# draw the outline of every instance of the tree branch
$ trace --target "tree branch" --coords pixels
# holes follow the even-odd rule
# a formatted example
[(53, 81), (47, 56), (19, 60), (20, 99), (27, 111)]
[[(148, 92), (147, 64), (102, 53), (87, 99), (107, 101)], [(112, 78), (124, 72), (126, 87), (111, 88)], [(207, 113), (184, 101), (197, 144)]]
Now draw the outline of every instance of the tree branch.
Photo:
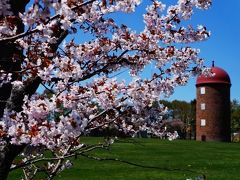
[[(96, 149), (107, 147), (103, 144), (99, 144), (101, 145), (88, 146), (82, 146), (86, 149), (79, 151), (81, 152), (75, 152), (81, 149), (79, 149), (74, 151), (69, 154), (66, 154), (62, 156), (49, 158), (44, 157), (42, 158), (36, 159), (32, 159), (18, 165), (14, 166), (11, 167), (10, 171), (11, 171), (21, 168), (25, 167), (31, 164), (34, 164), (38, 162), (51, 161), (60, 161), (58, 160), (74, 157), (77, 155), (81, 155), (80, 154), (92, 151)], [(87, 150), (86, 148), (87, 147)]]
[[(10, 42), (14, 42), (16, 40), (32, 34), (40, 31), (36, 28), (34, 28), (34, 29), (26, 31), (26, 32), (21, 33), (14, 36), (4, 38), (0, 39), (0, 45), (4, 44), (2, 43)], [(72, 8), (70, 9), (74, 11), (75, 10), (79, 8), (87, 5), (92, 3), (93, 2), (97, 0), (92, 0), (85, 2), (79, 5)], [(55, 14), (57, 15), (52, 16), (48, 21), (47, 23), (51, 22), (51, 21), (60, 17), (60, 14)]]

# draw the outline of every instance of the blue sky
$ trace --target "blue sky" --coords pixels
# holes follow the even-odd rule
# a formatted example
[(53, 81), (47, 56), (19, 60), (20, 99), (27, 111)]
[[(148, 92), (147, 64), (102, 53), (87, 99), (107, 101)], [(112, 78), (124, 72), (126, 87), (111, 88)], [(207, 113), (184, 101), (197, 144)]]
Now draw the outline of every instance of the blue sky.
[[(200, 10), (196, 10), (191, 20), (186, 23), (195, 25), (202, 24), (206, 26), (211, 32), (211, 37), (207, 41), (191, 44), (189, 45), (199, 48), (201, 51), (200, 56), (205, 59), (205, 65), (210, 67), (213, 60), (215, 61), (215, 66), (221, 67), (227, 71), (231, 79), (232, 84), (231, 91), (231, 99), (235, 99), (240, 100), (240, 74), (239, 76), (240, 68), (240, 4), (240, 0), (213, 0), (213, 5), (209, 10), (205, 11)], [(136, 30), (141, 31), (143, 27), (142, 19), (142, 15), (145, 11), (146, 4), (150, 0), (143, 0), (144, 3), (139, 7), (137, 9), (135, 14), (116, 16), (118, 21), (126, 24)], [(168, 99), (172, 100), (176, 99), (189, 101), (195, 98), (196, 91), (195, 86), (196, 79), (194, 76), (189, 82), (186, 86), (176, 88), (175, 93)], [(169, 1), (169, 0), (162, 1), (175, 4), (176, 0)]]
[[(212, 61), (215, 60), (215, 66), (221, 67), (227, 71), (231, 79), (232, 84), (231, 91), (231, 99), (236, 99), (240, 101), (240, 74), (239, 76), (240, 65), (240, 0), (213, 0), (213, 5), (209, 10), (205, 11), (199, 10), (195, 10), (194, 14), (191, 20), (186, 22), (187, 24), (191, 24), (195, 26), (202, 24), (206, 26), (211, 32), (211, 37), (207, 41), (191, 44), (189, 45), (198, 48), (201, 50), (200, 56), (205, 59), (205, 65), (210, 66)], [(142, 0), (143, 3), (137, 8), (135, 13), (124, 15), (126, 14), (113, 14), (114, 19), (120, 24), (125, 24), (134, 29), (138, 32), (142, 31), (144, 26), (142, 16), (145, 11), (146, 5), (150, 3), (150, 0)], [(168, 100), (172, 100), (176, 99), (189, 101), (194, 99), (196, 93), (195, 84), (196, 78), (192, 78), (186, 86), (176, 88), (175, 93)], [(175, 4), (178, 0), (161, 0), (165, 3)], [(128, 77), (123, 73), (118, 76), (120, 79)], [(146, 71), (147, 72), (151, 73), (153, 68), (152, 69), (150, 65)], [(82, 40), (86, 40), (90, 37), (81, 37)]]
[[(226, 70), (230, 76), (232, 85), (231, 90), (231, 99), (235, 99), (240, 100), (240, 50), (240, 0), (213, 0), (213, 4), (211, 8), (207, 11), (196, 12), (192, 20), (203, 24), (211, 31), (211, 37), (207, 41), (198, 43), (197, 45), (201, 50), (201, 56), (206, 60), (205, 63), (206, 65), (211, 66), (211, 61), (214, 60), (216, 65)], [(188, 101), (195, 98), (195, 83), (196, 79), (195, 78), (189, 82), (187, 86), (183, 87), (177, 88), (174, 95), (170, 99), (179, 99)]]

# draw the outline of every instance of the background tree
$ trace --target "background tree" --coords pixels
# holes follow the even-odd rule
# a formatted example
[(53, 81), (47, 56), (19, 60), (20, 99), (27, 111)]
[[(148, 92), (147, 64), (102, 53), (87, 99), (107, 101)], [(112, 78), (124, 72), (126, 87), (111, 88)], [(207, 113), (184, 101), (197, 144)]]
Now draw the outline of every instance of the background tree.
[(191, 101), (190, 100), (191, 108), (190, 113), (191, 111), (190, 120), (190, 130), (191, 132), (189, 133), (190, 137), (190, 139), (194, 138), (195, 140), (196, 136), (196, 99), (195, 99)]
[(179, 120), (183, 122), (183, 126), (180, 130), (178, 127), (179, 131), (180, 137), (186, 139), (190, 139), (193, 137), (195, 137), (195, 128), (196, 110), (196, 101), (195, 99), (189, 102), (176, 100), (171, 101), (163, 100), (159, 101), (165, 106), (168, 107), (169, 115), (164, 117), (166, 118), (164, 119), (170, 119), (176, 120), (174, 121)]
[[(141, 0), (41, 0), (35, 1), (25, 10), (28, 0), (1, 0), (0, 5), (0, 63), (1, 67), (0, 110), (0, 134), (1, 140), (0, 147), (0, 179), (6, 179), (9, 171), (18, 168), (23, 169), (25, 179), (32, 179), (38, 171), (46, 172), (46, 179), (51, 179), (58, 173), (70, 164), (67, 158), (74, 156), (83, 155), (92, 150), (108, 146), (112, 142), (111, 138), (103, 144), (92, 146), (81, 144), (80, 136), (90, 132), (95, 129), (105, 128), (111, 125), (133, 136), (141, 129), (148, 129), (159, 135), (159, 127), (154, 122), (147, 126), (145, 120), (154, 101), (158, 100), (160, 95), (170, 96), (177, 85), (185, 85), (190, 76), (200, 73), (203, 66), (203, 60), (198, 57), (199, 50), (184, 44), (208, 39), (209, 33), (205, 26), (195, 28), (191, 26), (184, 27), (181, 22), (191, 18), (194, 8), (207, 9), (211, 4), (211, 0), (179, 0), (176, 5), (167, 7), (159, 1), (153, 1), (147, 8), (143, 17), (145, 25), (143, 32), (137, 33), (123, 24), (117, 24), (111, 16), (115, 12), (132, 13), (139, 4)], [(112, 78), (113, 73), (124, 68), (129, 71), (132, 79), (129, 83)], [(156, 71), (151, 78), (145, 79), (138, 74), (150, 63), (155, 63)], [(40, 85), (48, 90), (53, 96), (47, 96), (36, 93)], [(80, 37), (87, 34), (91, 40), (84, 42), (77, 41), (73, 36)], [(14, 158), (21, 153), (23, 159), (17, 164), (13, 163)], [(48, 161), (47, 165), (41, 167), (35, 162)], [(44, 157), (45, 151), (51, 152), (52, 157)], [(182, 45), (175, 46), (178, 43)]]
[(231, 103), (231, 129), (232, 133), (237, 132), (239, 132), (240, 130), (240, 104), (238, 100), (234, 99)]

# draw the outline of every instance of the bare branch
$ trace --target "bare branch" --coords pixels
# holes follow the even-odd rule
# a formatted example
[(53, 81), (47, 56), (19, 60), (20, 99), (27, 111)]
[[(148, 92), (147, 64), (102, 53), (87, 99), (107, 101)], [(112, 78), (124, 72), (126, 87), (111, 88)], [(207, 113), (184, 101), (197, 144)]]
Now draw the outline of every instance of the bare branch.
[(113, 123), (115, 121), (125, 113), (121, 112), (120, 115), (114, 118), (110, 121), (107, 121), (103, 123), (92, 128), (89, 128), (90, 131), (92, 131), (96, 129), (98, 129), (105, 126), (106, 125)]
[(50, 93), (55, 94), (55, 93), (52, 89), (48, 88), (45, 84), (41, 82), (41, 85), (45, 87), (44, 88), (50, 92)]
[[(44, 158), (32, 159), (18, 165), (14, 166), (11, 167), (10, 171), (21, 168), (25, 167), (31, 164), (34, 164), (38, 162), (49, 161), (60, 161), (58, 160), (74, 157), (77, 155), (81, 155), (80, 154), (89, 152), (94, 150), (97, 149), (106, 147), (106, 145), (102, 144), (97, 144), (99, 145), (87, 146), (83, 146), (84, 148), (82, 151), (81, 148), (73, 151), (69, 154), (69, 152), (62, 156), (49, 158), (43, 157)], [(78, 152), (75, 151), (80, 151)]]

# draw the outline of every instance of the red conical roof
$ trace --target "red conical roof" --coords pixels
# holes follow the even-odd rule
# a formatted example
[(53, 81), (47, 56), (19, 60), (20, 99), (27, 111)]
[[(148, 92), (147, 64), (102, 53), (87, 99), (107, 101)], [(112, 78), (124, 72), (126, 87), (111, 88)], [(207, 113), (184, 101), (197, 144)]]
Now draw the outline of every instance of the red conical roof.
[(227, 72), (221, 68), (217, 67), (214, 67), (214, 64), (211, 68), (211, 72), (215, 75), (211, 76), (206, 76), (202, 75), (198, 76), (197, 80), (196, 85), (203, 84), (209, 84), (216, 83), (223, 84), (227, 84), (231, 85), (230, 77), (229, 76)]

